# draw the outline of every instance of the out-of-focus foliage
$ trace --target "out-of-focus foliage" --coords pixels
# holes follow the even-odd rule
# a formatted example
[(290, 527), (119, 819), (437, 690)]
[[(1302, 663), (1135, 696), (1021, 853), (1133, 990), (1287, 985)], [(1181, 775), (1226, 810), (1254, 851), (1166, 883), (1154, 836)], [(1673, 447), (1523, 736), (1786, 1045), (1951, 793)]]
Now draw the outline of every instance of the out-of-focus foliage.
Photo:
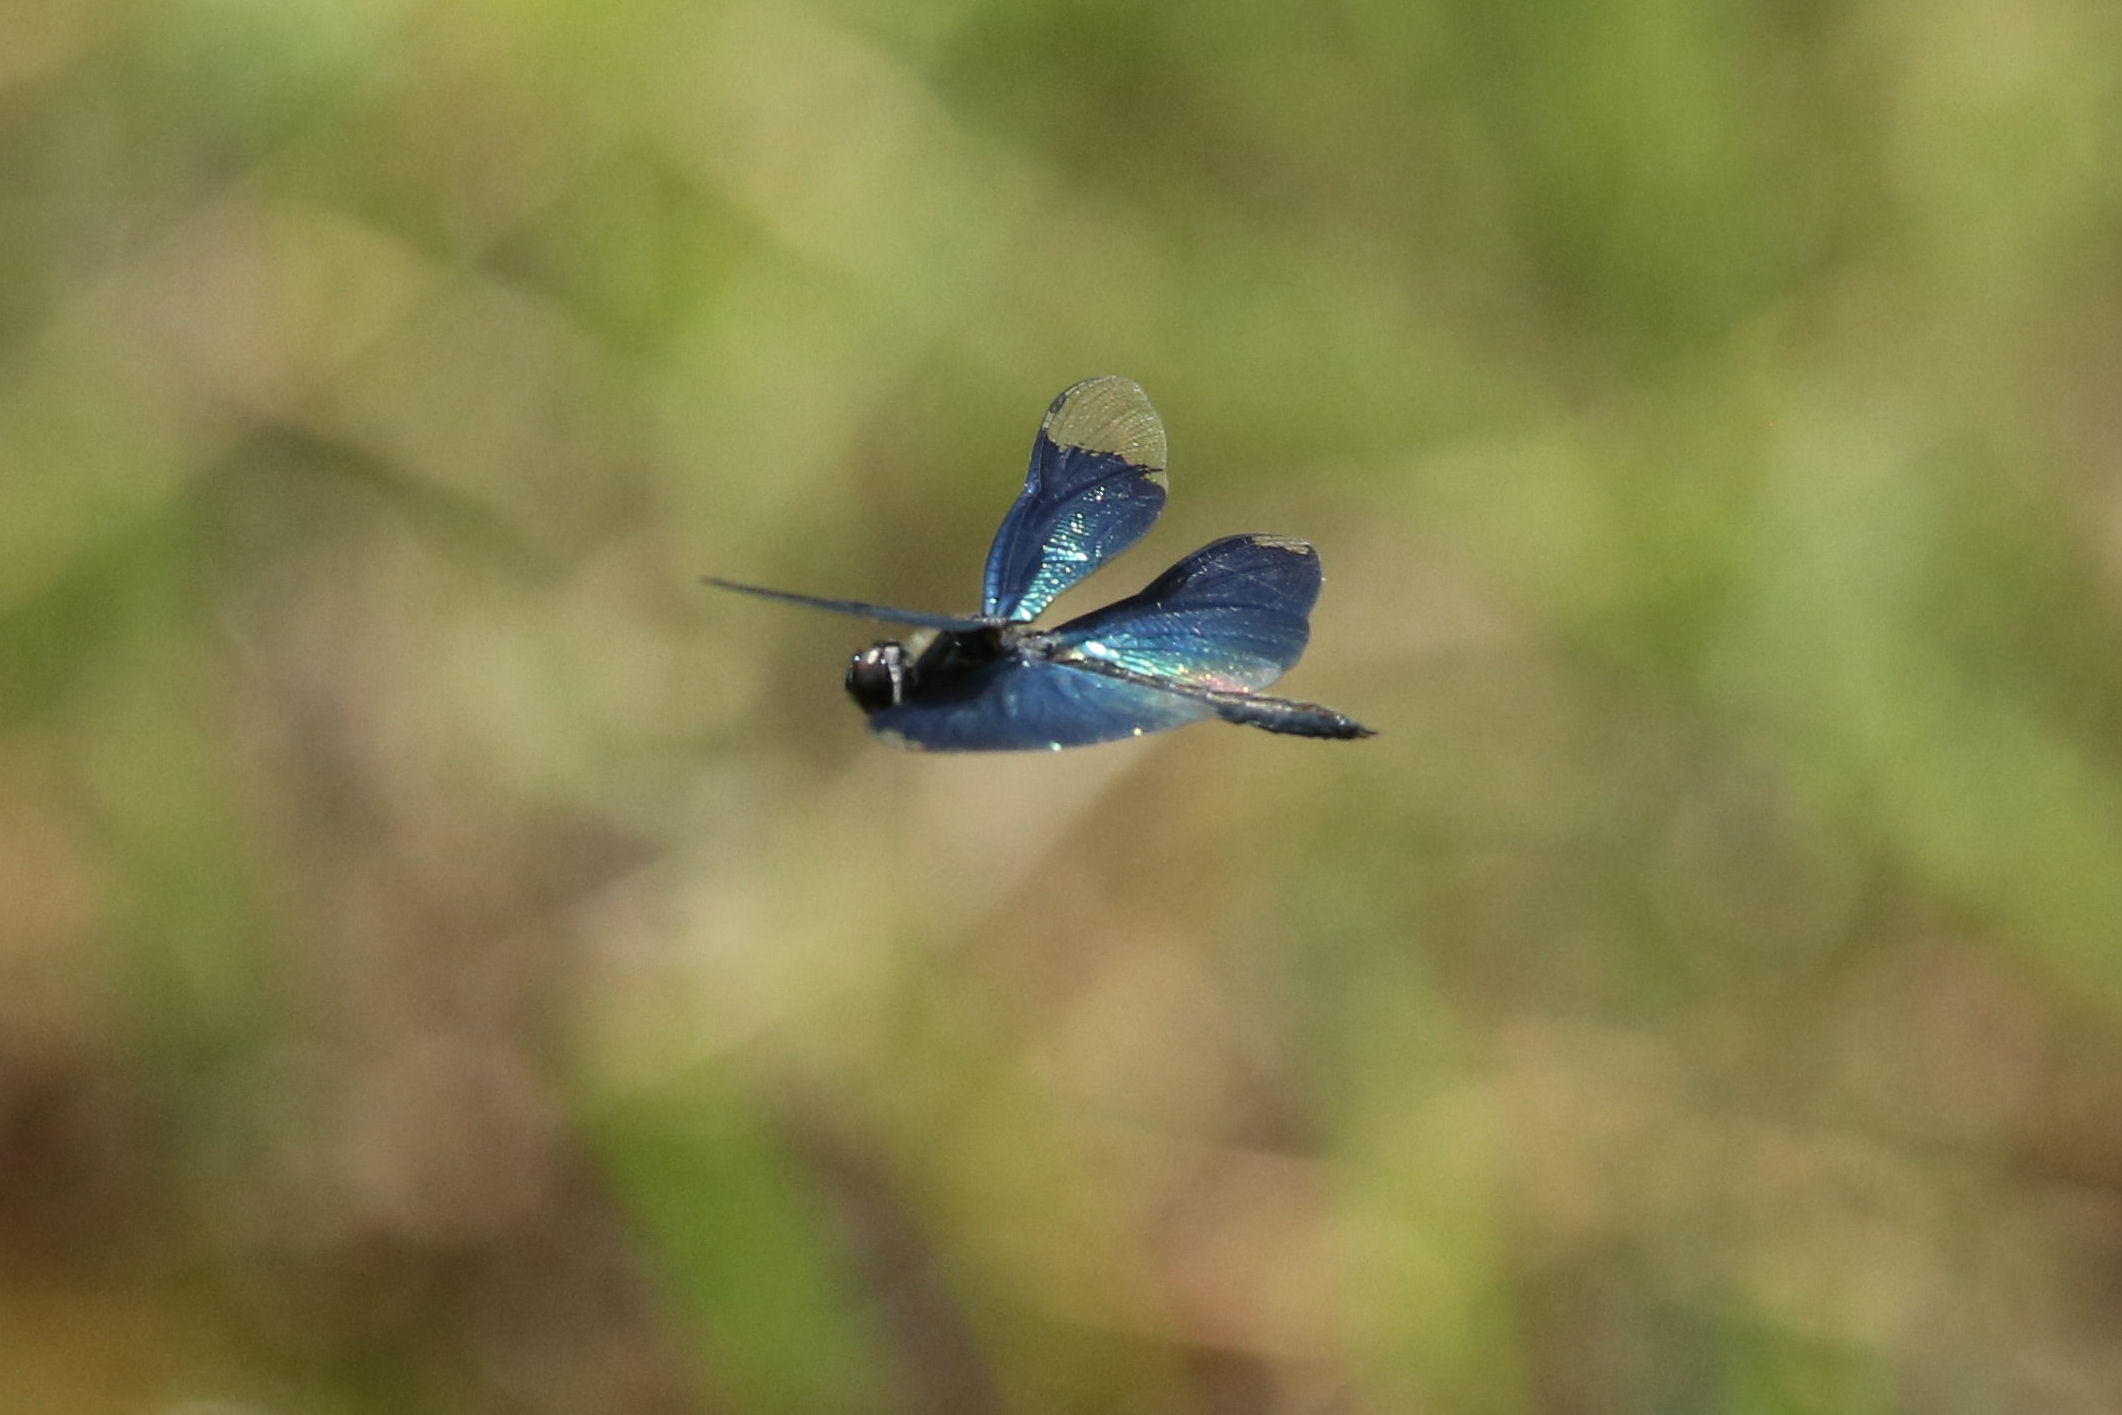
[[(0, 1412), (221, 1412), (2094, 1412), (2122, 1407), (2122, 16), (2108, 0), (1415, 2), (757, 0), (0, 0)], [(867, 627), (711, 594), (700, 572), (961, 611), (1047, 399), (1101, 371), (1140, 379), (1171, 430), (1173, 501), (1161, 531), (1071, 602), (1125, 592), (1214, 535), (1258, 530), (1314, 539), (1329, 582), (1293, 692), (1345, 707), (1384, 735), (1341, 747), (1214, 727), (1049, 758), (921, 759), (872, 744), (837, 681)]]

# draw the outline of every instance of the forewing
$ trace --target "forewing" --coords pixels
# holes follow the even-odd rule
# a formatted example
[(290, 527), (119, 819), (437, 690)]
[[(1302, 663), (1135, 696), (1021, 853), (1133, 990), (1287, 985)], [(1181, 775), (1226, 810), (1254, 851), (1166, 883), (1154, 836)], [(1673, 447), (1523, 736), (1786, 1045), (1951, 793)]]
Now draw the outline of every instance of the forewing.
[(1214, 704), (1058, 663), (1007, 656), (942, 690), (873, 713), (867, 721), (879, 737), (896, 745), (931, 751), (1048, 750), (1140, 736), (1217, 716)]
[(1323, 581), (1316, 551), (1304, 541), (1249, 534), (1216, 541), (1181, 560), (1139, 593), (1061, 625), (1046, 636), (1057, 659), (1088, 658), (1135, 672), (1221, 690), (1250, 690), (1270, 685), (1299, 660), (1309, 636), (1308, 618)]
[(1161, 513), (1166, 494), (1166, 438), (1160, 421), (1142, 388), (1127, 378), (1108, 376), (1082, 381), (1062, 393), (1049, 408), (1035, 441), (1024, 489), (998, 528), (985, 568), (983, 614), (1021, 623), (1036, 618), (1058, 594), (1143, 536)]
[(703, 583), (727, 590), (838, 614), (880, 622), (933, 629), (967, 631), (985, 627), (982, 620), (898, 609), (865, 602), (824, 598), (730, 581), (714, 577), (703, 577)]

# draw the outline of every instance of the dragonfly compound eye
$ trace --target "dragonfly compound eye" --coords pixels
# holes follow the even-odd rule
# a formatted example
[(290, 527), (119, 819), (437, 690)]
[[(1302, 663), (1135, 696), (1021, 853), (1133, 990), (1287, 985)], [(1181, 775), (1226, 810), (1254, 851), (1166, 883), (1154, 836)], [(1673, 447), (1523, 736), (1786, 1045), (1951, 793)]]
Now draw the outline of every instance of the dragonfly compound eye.
[(905, 668), (905, 649), (897, 642), (882, 642), (853, 655), (845, 680), (847, 692), (865, 712), (874, 712), (897, 704), (903, 696)]

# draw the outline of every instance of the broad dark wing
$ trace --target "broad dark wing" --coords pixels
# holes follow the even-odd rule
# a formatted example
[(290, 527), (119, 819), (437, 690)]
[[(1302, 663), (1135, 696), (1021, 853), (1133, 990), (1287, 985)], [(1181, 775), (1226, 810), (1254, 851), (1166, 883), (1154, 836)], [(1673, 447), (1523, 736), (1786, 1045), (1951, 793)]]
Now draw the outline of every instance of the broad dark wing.
[(1082, 381), (1062, 393), (1050, 406), (1034, 444), (1024, 489), (996, 532), (985, 567), (983, 615), (1022, 623), (1036, 618), (1058, 594), (1143, 536), (1160, 513), (1166, 496), (1166, 440), (1162, 425), (1142, 389), (1130, 379), (1110, 376)]
[(1091, 659), (1132, 672), (1220, 690), (1250, 690), (1270, 685), (1299, 660), (1309, 636), (1308, 616), (1319, 594), (1322, 578), (1317, 552), (1304, 541), (1251, 534), (1218, 540), (1181, 560), (1139, 593), (1063, 624), (1046, 635), (1056, 659)]
[(1218, 716), (1214, 703), (1052, 662), (1011, 657), (1003, 658), (943, 690), (870, 714), (869, 727), (881, 738), (895, 745), (931, 751), (1052, 750), (1143, 735)]
[(946, 630), (973, 630), (985, 627), (983, 621), (962, 617), (936, 615), (853, 601), (822, 598), (703, 576), (703, 583), (727, 590), (877, 622)]

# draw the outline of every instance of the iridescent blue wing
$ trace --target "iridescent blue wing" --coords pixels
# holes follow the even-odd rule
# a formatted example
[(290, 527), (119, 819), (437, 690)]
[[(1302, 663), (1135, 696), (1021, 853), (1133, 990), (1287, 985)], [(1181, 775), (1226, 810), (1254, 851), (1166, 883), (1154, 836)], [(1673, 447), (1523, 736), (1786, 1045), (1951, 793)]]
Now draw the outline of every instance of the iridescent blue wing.
[(1035, 619), (1058, 594), (1143, 536), (1160, 513), (1166, 496), (1166, 440), (1162, 425), (1142, 389), (1130, 379), (1109, 376), (1082, 381), (1062, 393), (1050, 406), (1034, 444), (1024, 488), (998, 529), (985, 566), (983, 615), (1020, 623)]
[(1317, 551), (1301, 540), (1250, 534), (1217, 540), (1181, 560), (1139, 593), (1072, 620), (1042, 636), (1057, 661), (1089, 660), (1133, 673), (1222, 691), (1258, 689), (1271, 684), (1299, 660), (1309, 638), (1308, 616), (1319, 595), (1322, 579)]
[(880, 738), (895, 745), (933, 751), (1052, 750), (1138, 736), (1218, 716), (1214, 703), (1056, 662), (1007, 656), (941, 689), (926, 691), (917, 699), (878, 710), (868, 717), (869, 726)]
[(1180, 561), (1141, 592), (1072, 621), (1039, 638), (1039, 650), (1058, 666), (1072, 666), (1150, 691), (1186, 697), (1226, 721), (1291, 735), (1347, 740), (1376, 735), (1369, 728), (1329, 707), (1259, 694), (1298, 661), (1309, 638), (1308, 616), (1323, 583), (1316, 551), (1303, 541), (1255, 534), (1218, 540)]

